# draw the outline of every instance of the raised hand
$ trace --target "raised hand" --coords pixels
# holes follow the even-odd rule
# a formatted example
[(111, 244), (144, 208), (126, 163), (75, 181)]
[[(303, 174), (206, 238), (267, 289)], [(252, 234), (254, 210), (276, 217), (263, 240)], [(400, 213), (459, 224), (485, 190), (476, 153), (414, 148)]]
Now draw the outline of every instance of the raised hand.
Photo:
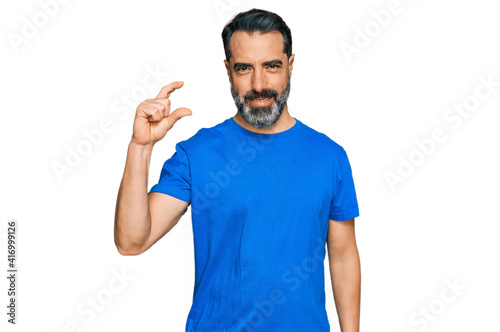
[(148, 99), (141, 103), (137, 108), (133, 126), (133, 132), (132, 141), (141, 145), (154, 145), (157, 141), (161, 140), (176, 122), (179, 118), (193, 114), (189, 108), (180, 107), (170, 113), (170, 107), (171, 103), (169, 97), (172, 92), (182, 87), (184, 83), (181, 81), (173, 82), (163, 87), (155, 99)]

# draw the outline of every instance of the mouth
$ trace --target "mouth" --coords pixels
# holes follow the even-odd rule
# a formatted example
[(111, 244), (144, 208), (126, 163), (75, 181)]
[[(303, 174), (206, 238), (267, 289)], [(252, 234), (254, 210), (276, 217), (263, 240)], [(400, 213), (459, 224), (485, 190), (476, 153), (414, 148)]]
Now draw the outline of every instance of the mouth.
[(267, 98), (262, 98), (250, 99), (248, 100), (254, 103), (263, 103), (271, 99), (273, 97), (269, 97)]

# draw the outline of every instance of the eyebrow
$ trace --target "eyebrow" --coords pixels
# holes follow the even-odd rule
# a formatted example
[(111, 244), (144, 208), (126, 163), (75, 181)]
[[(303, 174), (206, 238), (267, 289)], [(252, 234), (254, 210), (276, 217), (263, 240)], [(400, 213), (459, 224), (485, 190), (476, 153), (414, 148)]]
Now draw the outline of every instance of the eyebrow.
[(283, 62), (280, 60), (276, 59), (276, 60), (267, 61), (263, 64), (264, 66), (275, 65), (283, 65)]
[[(277, 59), (273, 60), (267, 61), (263, 63), (264, 66), (275, 65), (283, 65), (283, 62), (281, 61), (282, 60)], [(234, 64), (233, 68), (236, 69), (240, 67), (251, 67), (253, 66), (249, 63), (245, 63), (239, 62)]]
[(236, 63), (235, 63), (233, 67), (235, 69), (239, 68), (240, 67), (251, 67), (251, 64), (247, 63), (243, 63), (240, 62)]

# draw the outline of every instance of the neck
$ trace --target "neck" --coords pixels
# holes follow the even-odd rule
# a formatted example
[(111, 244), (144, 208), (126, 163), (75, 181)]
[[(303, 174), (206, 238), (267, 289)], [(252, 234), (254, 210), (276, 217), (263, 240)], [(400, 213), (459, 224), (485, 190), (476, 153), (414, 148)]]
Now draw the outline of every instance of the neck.
[(281, 132), (289, 129), (295, 124), (296, 120), (288, 113), (288, 108), (286, 104), (282, 112), (282, 113), (276, 122), (272, 125), (266, 128), (258, 128), (250, 124), (243, 118), (238, 111), (233, 118), (239, 125), (248, 130), (253, 132), (267, 134), (272, 134)]

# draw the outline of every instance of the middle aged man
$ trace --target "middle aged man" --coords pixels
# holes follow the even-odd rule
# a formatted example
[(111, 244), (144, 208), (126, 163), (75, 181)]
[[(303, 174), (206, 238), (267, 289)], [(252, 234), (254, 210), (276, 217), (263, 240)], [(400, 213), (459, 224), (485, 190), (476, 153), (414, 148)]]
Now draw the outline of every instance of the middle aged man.
[(226, 56), (225, 64), (237, 110), (234, 116), (210, 128), (202, 128), (192, 137), (176, 144), (176, 152), (164, 163), (159, 182), (147, 192), (149, 164), (154, 144), (163, 138), (178, 119), (191, 114), (191, 110), (182, 107), (170, 113), (170, 93), (183, 86), (183, 82), (174, 82), (164, 87), (156, 98), (143, 101), (137, 110), (123, 178), (118, 195), (115, 225), (115, 242), (122, 255), (136, 255), (145, 251), (175, 226), (191, 203), (192, 220), (195, 250), (195, 282), (192, 305), (186, 324), (186, 332), (259, 331), (273, 332), (280, 331), (320, 332), (330, 331), (325, 305), (324, 264), (327, 243), (334, 297), (342, 331), (347, 332), (359, 331), (360, 289), (360, 266), (354, 231), (354, 219), (359, 213), (350, 164), (345, 150), (325, 135), (314, 130), (289, 114), (287, 104), (294, 59), (290, 30), (280, 16), (267, 11), (255, 9), (239, 14), (225, 26), (222, 35)]

